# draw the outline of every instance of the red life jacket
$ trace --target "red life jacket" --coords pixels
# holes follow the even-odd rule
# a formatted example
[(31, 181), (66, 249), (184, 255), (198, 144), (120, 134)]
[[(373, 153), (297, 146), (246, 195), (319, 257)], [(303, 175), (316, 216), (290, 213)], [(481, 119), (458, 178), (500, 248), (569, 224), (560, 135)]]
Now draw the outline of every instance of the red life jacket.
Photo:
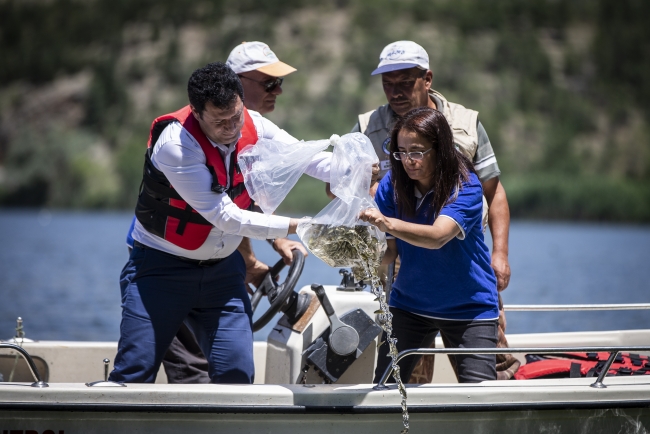
[(151, 152), (162, 131), (172, 122), (178, 121), (198, 142), (206, 157), (206, 165), (213, 176), (212, 189), (215, 193), (227, 193), (233, 202), (241, 209), (249, 209), (252, 203), (244, 184), (243, 177), (236, 163), (238, 154), (245, 146), (255, 144), (258, 138), (256, 129), (248, 111), (244, 108), (244, 124), (241, 131), (241, 136), (231, 157), (228, 174), (220, 151), (213, 146), (201, 129), (199, 124), (192, 114), (189, 105), (173, 113), (157, 117), (152, 124), (145, 159), (142, 185), (135, 212), (137, 219), (147, 231), (187, 250), (197, 250), (205, 241), (214, 226), (187, 204), (176, 191), (161, 171), (157, 170), (151, 161)]
[[(574, 353), (554, 354), (546, 356), (534, 355), (533, 357), (527, 355), (527, 364), (520, 367), (513, 377), (517, 379), (553, 378), (568, 378), (595, 377), (599, 375), (609, 357), (609, 352), (599, 353)], [(648, 357), (635, 354), (619, 353), (608, 371), (607, 375), (645, 375), (650, 374), (650, 361)]]

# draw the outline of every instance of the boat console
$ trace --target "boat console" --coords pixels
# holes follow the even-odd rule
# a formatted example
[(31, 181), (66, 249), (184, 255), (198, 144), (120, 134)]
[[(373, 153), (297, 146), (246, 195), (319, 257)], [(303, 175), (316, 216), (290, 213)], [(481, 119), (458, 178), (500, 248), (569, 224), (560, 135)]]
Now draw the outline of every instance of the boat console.
[[(325, 383), (372, 383), (376, 355), (377, 339), (381, 331), (374, 318), (378, 305), (373, 294), (366, 291), (351, 291), (332, 286), (313, 285), (301, 289), (301, 293), (315, 292), (317, 296), (312, 298), (311, 304), (301, 319), (292, 325), (283, 316), (275, 325), (267, 339), (264, 382), (268, 384), (277, 383), (285, 384), (290, 383), (316, 384)], [(286, 369), (275, 369), (281, 365)]]

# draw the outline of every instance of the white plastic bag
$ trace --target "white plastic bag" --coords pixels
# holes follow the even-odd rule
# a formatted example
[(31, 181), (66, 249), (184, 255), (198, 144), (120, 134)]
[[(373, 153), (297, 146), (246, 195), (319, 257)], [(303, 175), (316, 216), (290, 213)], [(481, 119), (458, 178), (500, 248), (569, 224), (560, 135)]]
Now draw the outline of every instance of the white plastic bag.
[[(297, 234), (311, 252), (332, 267), (353, 267), (366, 265), (369, 260), (378, 261), (386, 248), (385, 234), (372, 225), (358, 219), (359, 213), (365, 209), (378, 206), (369, 194), (373, 165), (379, 162), (369, 138), (360, 133), (350, 133), (332, 141), (334, 148), (330, 171), (331, 190), (337, 197), (311, 219), (303, 219), (297, 229)], [(338, 232), (350, 235), (342, 227), (355, 229), (361, 238), (368, 239), (368, 235), (375, 239), (368, 245), (373, 251), (359, 252), (335, 257), (329, 253), (338, 248), (330, 249), (314, 238), (329, 233), (330, 237)], [(333, 243), (344, 242), (334, 240)]]
[(295, 185), (316, 154), (326, 149), (330, 144), (330, 140), (322, 140), (285, 144), (275, 141), (261, 138), (256, 144), (245, 148), (239, 153), (238, 163), (243, 175), (246, 188), (250, 196), (262, 210), (266, 214), (272, 214)]

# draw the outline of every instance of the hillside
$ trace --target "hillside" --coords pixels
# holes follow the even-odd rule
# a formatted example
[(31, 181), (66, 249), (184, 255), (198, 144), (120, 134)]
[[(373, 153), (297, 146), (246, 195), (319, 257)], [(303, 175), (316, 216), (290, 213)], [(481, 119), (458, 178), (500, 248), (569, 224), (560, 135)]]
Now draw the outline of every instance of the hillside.
[[(211, 61), (224, 60), (232, 47), (244, 40), (265, 40), (282, 59), (299, 69), (286, 79), (277, 109), (269, 118), (300, 139), (315, 139), (348, 132), (359, 114), (385, 102), (379, 78), (368, 75), (377, 64), (379, 52), (389, 42), (408, 38), (421, 44), (430, 54), (435, 88), (451, 100), (478, 110), (497, 154), (514, 217), (650, 222), (650, 28), (646, 24), (650, 3), (642, 0), (578, 0), (567, 2), (552, 0), (443, 0), (405, 0), (257, 1), (81, 0), (0, 0), (0, 203), (4, 206), (95, 208), (132, 208), (139, 185), (143, 153), (151, 119), (186, 103), (185, 84), (192, 70)], [(283, 206), (284, 212), (309, 213), (319, 209), (327, 201), (318, 183), (302, 181)]]

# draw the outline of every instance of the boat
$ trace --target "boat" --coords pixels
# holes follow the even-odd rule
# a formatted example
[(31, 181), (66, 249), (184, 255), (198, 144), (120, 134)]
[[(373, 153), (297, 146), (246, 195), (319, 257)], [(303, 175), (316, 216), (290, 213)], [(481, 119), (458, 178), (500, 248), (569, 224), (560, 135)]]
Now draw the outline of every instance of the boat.
[[(146, 433), (286, 433), (290, 432), (375, 434), (400, 432), (403, 428), (401, 397), (396, 385), (385, 383), (389, 370), (378, 384), (372, 383), (379, 328), (374, 317), (378, 306), (375, 296), (362, 288), (346, 274), (339, 286), (310, 285), (274, 300), (285, 314), (275, 323), (265, 342), (254, 342), (255, 380), (253, 385), (168, 384), (161, 368), (155, 384), (118, 384), (106, 380), (118, 345), (112, 342), (27, 341), (19, 332), (13, 340), (0, 343), (0, 369), (5, 381), (0, 383), (0, 429), (3, 434)], [(605, 376), (618, 353), (650, 354), (650, 329), (616, 331), (508, 334), (509, 349), (445, 349), (439, 337), (434, 348), (403, 352), (399, 357), (410, 357), (413, 353), (446, 354), (464, 352), (512, 353), (525, 365), (527, 353), (596, 352), (609, 354), (599, 377), (490, 381), (474, 384), (458, 384), (446, 356), (437, 356), (431, 384), (406, 384), (409, 425), (411, 433), (646, 433), (650, 428), (650, 375)], [(539, 306), (506, 306), (506, 310), (649, 309), (650, 304), (625, 305)]]

